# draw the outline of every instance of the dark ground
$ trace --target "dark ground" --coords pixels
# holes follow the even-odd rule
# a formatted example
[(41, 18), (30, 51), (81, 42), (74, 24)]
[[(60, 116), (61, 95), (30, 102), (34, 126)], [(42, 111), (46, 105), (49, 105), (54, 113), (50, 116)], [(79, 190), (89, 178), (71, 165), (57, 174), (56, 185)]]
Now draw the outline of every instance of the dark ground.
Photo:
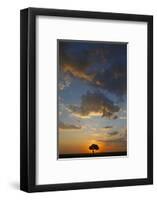
[(59, 154), (59, 158), (58, 156), (59, 159), (64, 158), (77, 158), (92, 157), (100, 157), (115, 156), (126, 156), (127, 154), (127, 152), (106, 152), (104, 153), (97, 153), (91, 154), (93, 153), (78, 154)]

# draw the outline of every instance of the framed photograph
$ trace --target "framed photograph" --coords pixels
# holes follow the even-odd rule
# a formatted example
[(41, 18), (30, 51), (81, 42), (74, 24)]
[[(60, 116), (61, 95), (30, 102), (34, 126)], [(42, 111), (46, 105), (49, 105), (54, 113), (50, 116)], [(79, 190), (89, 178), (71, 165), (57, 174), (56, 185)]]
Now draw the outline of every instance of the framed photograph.
[(29, 8), (20, 11), (21, 23), (21, 128), (20, 155), (21, 175), (20, 184), (21, 190), (28, 192), (33, 192), (78, 189), (123, 186), (153, 184), (153, 178), (153, 17), (149, 15), (138, 15), (82, 11), (47, 9)]

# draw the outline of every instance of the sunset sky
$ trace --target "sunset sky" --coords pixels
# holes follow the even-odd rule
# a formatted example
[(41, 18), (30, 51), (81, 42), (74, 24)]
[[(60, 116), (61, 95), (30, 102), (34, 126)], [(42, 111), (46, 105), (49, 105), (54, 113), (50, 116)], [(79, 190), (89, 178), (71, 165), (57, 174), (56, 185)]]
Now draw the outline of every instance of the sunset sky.
[(90, 152), (89, 147), (93, 143), (98, 145), (100, 149), (96, 152), (118, 152), (127, 150), (127, 81), (127, 43), (113, 43), (63, 40), (58, 40), (58, 144), (59, 144), (58, 148), (59, 154), (67, 154), (88, 153)]

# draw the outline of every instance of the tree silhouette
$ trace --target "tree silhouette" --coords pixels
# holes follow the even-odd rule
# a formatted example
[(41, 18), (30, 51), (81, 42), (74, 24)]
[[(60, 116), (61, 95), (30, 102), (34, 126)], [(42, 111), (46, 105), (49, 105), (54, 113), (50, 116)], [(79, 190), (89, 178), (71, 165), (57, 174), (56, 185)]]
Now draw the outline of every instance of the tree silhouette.
[(99, 150), (99, 146), (96, 144), (91, 144), (93, 145), (89, 146), (89, 150), (91, 150), (94, 156), (94, 150)]

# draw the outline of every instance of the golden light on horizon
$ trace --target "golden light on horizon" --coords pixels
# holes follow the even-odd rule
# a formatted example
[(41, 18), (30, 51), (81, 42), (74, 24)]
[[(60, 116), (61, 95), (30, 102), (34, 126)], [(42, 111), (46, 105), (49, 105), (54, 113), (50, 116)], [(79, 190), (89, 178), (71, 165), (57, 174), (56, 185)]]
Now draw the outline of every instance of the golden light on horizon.
[[(60, 136), (59, 145), (59, 150), (60, 154), (69, 154), (90, 153), (91, 155), (92, 151), (88, 148), (93, 144), (94, 144), (98, 145), (99, 149), (94, 151), (96, 152), (95, 153), (117, 152), (126, 151), (126, 147), (121, 145), (121, 143), (117, 143), (106, 141), (105, 143), (105, 137), (103, 138), (100, 137), (101, 135), (97, 133), (91, 134), (86, 134), (81, 131), (83, 130), (79, 130), (76, 135), (76, 131), (71, 131), (65, 130), (67, 131), (60, 131), (60, 133), (59, 138)], [(81, 134), (78, 134), (79, 133)], [(102, 142), (101, 140), (102, 139)]]

